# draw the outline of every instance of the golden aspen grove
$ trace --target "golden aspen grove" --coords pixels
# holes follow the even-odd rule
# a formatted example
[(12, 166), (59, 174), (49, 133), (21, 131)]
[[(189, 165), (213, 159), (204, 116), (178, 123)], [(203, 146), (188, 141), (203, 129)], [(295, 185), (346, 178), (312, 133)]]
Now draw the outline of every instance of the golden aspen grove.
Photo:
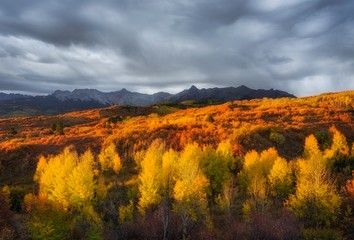
[[(51, 116), (1, 118), (0, 126), (0, 239), (201, 239), (349, 239), (354, 237), (354, 91), (348, 91), (301, 98), (260, 99), (233, 101), (215, 105), (191, 103), (169, 104), (159, 104), (148, 107), (115, 106)], [(59, 121), (63, 127), (59, 133), (51, 128)], [(10, 128), (16, 129), (16, 134), (8, 132)]]

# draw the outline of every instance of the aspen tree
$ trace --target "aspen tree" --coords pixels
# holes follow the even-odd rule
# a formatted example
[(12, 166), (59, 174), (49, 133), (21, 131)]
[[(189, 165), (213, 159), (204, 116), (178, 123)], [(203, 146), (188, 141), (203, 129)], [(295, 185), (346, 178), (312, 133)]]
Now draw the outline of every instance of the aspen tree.
[(98, 157), (100, 165), (102, 171), (107, 171), (105, 170), (111, 169), (118, 174), (122, 167), (122, 165), (121, 160), (116, 150), (115, 144), (112, 142), (110, 142), (110, 143), (103, 146), (101, 151)]
[(341, 198), (336, 189), (329, 176), (328, 164), (322, 153), (318, 148), (317, 142), (311, 134), (305, 141), (305, 158), (298, 160), (298, 165), (299, 171), (297, 175), (296, 193), (290, 196), (286, 204), (290, 209), (304, 221), (306, 226), (317, 227), (329, 227), (334, 221), (338, 214), (341, 202)]
[(140, 212), (145, 214), (146, 209), (154, 205), (157, 205), (161, 200), (161, 196), (160, 192), (162, 184), (161, 177), (162, 177), (161, 172), (162, 158), (164, 150), (164, 146), (157, 141), (154, 141), (147, 151), (146, 154), (141, 163), (141, 171), (139, 175), (139, 186), (138, 186), (141, 196), (138, 203)]
[(195, 142), (194, 144), (188, 144), (183, 151), (177, 165), (177, 180), (173, 192), (174, 197), (176, 201), (174, 205), (174, 209), (180, 216), (182, 221), (183, 239), (187, 239), (188, 235), (188, 228), (191, 223), (198, 220), (200, 216), (205, 216), (207, 211), (207, 195), (206, 190), (209, 185), (209, 181), (203, 173), (200, 164), (200, 158), (202, 154), (202, 151)]

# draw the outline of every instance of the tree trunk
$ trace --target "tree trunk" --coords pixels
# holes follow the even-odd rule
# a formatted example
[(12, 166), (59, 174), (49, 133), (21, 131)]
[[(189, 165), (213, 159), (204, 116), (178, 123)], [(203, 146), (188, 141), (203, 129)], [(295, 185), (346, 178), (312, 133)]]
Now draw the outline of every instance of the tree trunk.
[(183, 236), (183, 240), (187, 240), (188, 238), (188, 234), (187, 230), (188, 224), (188, 218), (187, 214), (182, 214), (182, 226)]
[(170, 216), (170, 212), (169, 201), (167, 201), (164, 203), (163, 212), (163, 224), (164, 230), (163, 235), (163, 239), (166, 240), (168, 239), (168, 231)]

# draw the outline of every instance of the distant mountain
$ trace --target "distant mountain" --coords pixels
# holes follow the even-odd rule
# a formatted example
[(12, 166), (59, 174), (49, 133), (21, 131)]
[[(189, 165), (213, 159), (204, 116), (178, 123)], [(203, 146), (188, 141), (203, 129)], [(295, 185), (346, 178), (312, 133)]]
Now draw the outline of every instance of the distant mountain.
[(60, 100), (53, 96), (34, 96), (26, 98), (20, 98), (8, 100), (4, 100), (0, 101), (0, 117), (6, 117), (29, 116), (50, 115), (54, 115), (75, 111), (93, 109), (109, 106), (96, 101), (66, 100)]
[(103, 104), (121, 104), (139, 106), (144, 106), (166, 102), (172, 102), (176, 103), (189, 100), (200, 101), (207, 101), (211, 100), (219, 102), (223, 102), (231, 100), (242, 100), (268, 97), (266, 98), (296, 97), (293, 95), (283, 91), (270, 89), (271, 90), (265, 90), (261, 89), (255, 90), (242, 85), (242, 86), (235, 88), (236, 87), (199, 89), (195, 86), (176, 94), (171, 94), (163, 92), (156, 93), (151, 95), (134, 92), (131, 92), (125, 89), (119, 91), (109, 92), (102, 92), (95, 89), (76, 89), (72, 92), (68, 91), (56, 91), (51, 95), (61, 100), (78, 100), (85, 101), (92, 100), (97, 101)]
[(104, 92), (94, 89), (76, 89), (72, 91), (66, 91), (56, 90), (53, 94), (46, 96), (29, 96), (18, 94), (8, 94), (0, 93), (0, 117), (21, 116), (46, 115), (51, 115), (75, 111), (98, 108), (116, 104), (138, 106), (145, 106), (169, 102), (174, 103), (180, 103), (186, 101), (206, 102), (211, 101), (222, 103), (231, 100), (241, 100), (261, 98), (276, 98), (287, 97), (294, 98), (295, 96), (286, 92), (272, 89), (268, 90), (260, 89), (256, 90), (243, 86), (236, 87), (199, 89), (193, 86), (176, 94), (171, 94), (163, 92), (159, 92), (154, 94), (144, 94), (135, 92), (131, 92), (125, 89), (111, 92)]
[(7, 100), (18, 99), (29, 98), (32, 96), (27, 95), (17, 94), (9, 93), (11, 94), (1, 93), (0, 91), (0, 101)]
[(245, 100), (263, 98), (276, 98), (289, 97), (294, 98), (295, 96), (284, 91), (269, 89), (271, 90), (264, 90), (262, 89), (254, 90), (243, 85), (236, 88), (234, 87), (221, 88), (217, 88), (199, 89), (193, 86), (189, 89), (176, 94), (169, 99), (169, 101), (174, 102), (182, 102), (188, 100), (202, 101), (206, 101), (213, 100), (219, 102), (223, 102), (231, 100)]
[(168, 93), (161, 92), (153, 94), (152, 95), (139, 93), (135, 92), (130, 92), (124, 88), (120, 91), (108, 92), (102, 92), (95, 89), (76, 89), (72, 92), (68, 91), (63, 91), (57, 90), (51, 95), (60, 100), (79, 100), (84, 101), (93, 100), (99, 102), (103, 104), (119, 104), (139, 106), (145, 106), (149, 105), (163, 102), (167, 101), (172, 95)]

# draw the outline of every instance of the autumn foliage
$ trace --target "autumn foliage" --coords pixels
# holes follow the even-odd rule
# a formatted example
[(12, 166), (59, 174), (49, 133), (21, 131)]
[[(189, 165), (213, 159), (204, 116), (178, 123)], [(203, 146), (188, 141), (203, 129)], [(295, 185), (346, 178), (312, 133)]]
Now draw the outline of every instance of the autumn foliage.
[[(50, 117), (0, 119), (0, 176), (2, 191), (0, 198), (0, 237), (8, 232), (14, 238), (24, 232), (32, 239), (324, 239), (353, 238), (354, 179), (352, 173), (354, 169), (353, 92), (344, 92), (297, 99), (267, 99), (229, 102), (224, 104), (179, 110), (177, 106), (154, 106), (142, 109), (117, 106), (99, 110), (93, 110)], [(51, 129), (52, 125), (59, 122), (63, 124), (64, 136)], [(16, 130), (18, 134), (9, 134), (11, 127)], [(13, 220), (15, 215), (22, 219), (20, 223)]]

